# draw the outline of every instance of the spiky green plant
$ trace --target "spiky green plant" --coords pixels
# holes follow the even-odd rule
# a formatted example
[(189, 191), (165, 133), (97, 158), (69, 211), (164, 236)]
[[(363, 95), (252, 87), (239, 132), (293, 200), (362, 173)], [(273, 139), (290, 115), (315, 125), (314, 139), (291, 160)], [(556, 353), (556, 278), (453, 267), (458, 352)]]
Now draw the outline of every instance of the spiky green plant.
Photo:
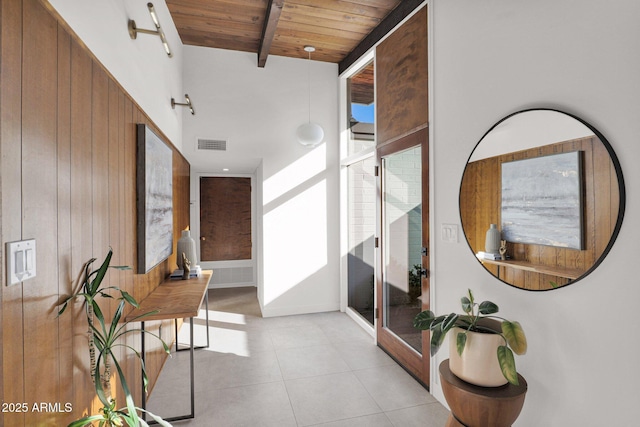
[[(129, 323), (139, 321), (155, 312), (145, 313), (128, 321), (120, 323), (125, 308), (125, 300), (121, 299), (110, 323), (106, 322), (99, 308), (95, 312), (95, 317), (98, 327), (92, 325), (96, 348), (98, 352), (94, 374), (94, 384), (96, 394), (103, 405), (101, 414), (87, 416), (71, 423), (68, 427), (81, 427), (98, 420), (101, 427), (120, 427), (126, 425), (132, 427), (145, 426), (149, 425), (142, 418), (138, 416), (138, 412), (146, 412), (159, 424), (166, 427), (172, 425), (152, 413), (134, 405), (132, 395), (123, 371), (113, 351), (119, 347), (124, 347), (132, 351), (141, 362), (143, 376), (144, 392), (147, 392), (148, 379), (143, 360), (139, 352), (124, 341), (125, 336), (132, 333), (143, 333), (151, 335), (161, 342), (166, 353), (170, 355), (170, 350), (166, 343), (158, 336), (148, 331), (137, 328), (128, 328)], [(110, 397), (101, 380), (101, 363), (106, 370), (105, 361), (110, 359), (116, 369), (125, 398), (127, 408), (115, 409), (115, 401)]]
[[(525, 334), (519, 322), (512, 322), (495, 315), (499, 309), (497, 305), (490, 301), (484, 301), (480, 303), (476, 303), (472, 292), (469, 288), (467, 296), (461, 298), (461, 305), (465, 314), (461, 315), (454, 313), (436, 317), (432, 311), (426, 310), (418, 314), (414, 319), (414, 327), (423, 330), (431, 330), (430, 352), (432, 356), (438, 351), (447, 333), (454, 327), (458, 327), (464, 330), (456, 335), (456, 348), (459, 355), (464, 351), (468, 332), (480, 332), (501, 335), (505, 344), (498, 347), (497, 356), (502, 373), (509, 382), (518, 386), (519, 382), (515, 364), (514, 352), (519, 355), (525, 354), (527, 349), (527, 342)], [(478, 323), (483, 318), (500, 319), (501, 331), (497, 331)]]
[[(166, 427), (171, 425), (156, 415), (134, 405), (131, 392), (114, 350), (119, 347), (124, 347), (132, 351), (141, 362), (143, 376), (144, 392), (147, 393), (148, 378), (141, 354), (134, 348), (126, 344), (123, 338), (130, 333), (143, 333), (151, 335), (161, 342), (166, 353), (170, 354), (169, 347), (160, 337), (148, 331), (137, 328), (129, 328), (129, 323), (139, 321), (155, 312), (145, 313), (129, 321), (121, 322), (126, 303), (138, 309), (139, 305), (131, 295), (115, 286), (101, 286), (109, 268), (130, 269), (126, 266), (109, 266), (113, 254), (110, 248), (108, 253), (98, 270), (92, 271), (91, 267), (96, 258), (90, 259), (83, 268), (83, 282), (80, 291), (64, 300), (60, 305), (58, 316), (62, 315), (71, 301), (77, 298), (83, 299), (87, 318), (90, 359), (90, 372), (96, 393), (103, 406), (100, 414), (86, 416), (69, 424), (69, 427), (82, 427), (97, 421), (100, 427), (120, 427), (126, 425), (130, 427), (147, 426), (146, 422), (138, 416), (138, 412), (146, 412), (159, 424)], [(115, 366), (124, 394), (127, 408), (115, 409), (116, 402), (111, 396), (111, 363)], [(119, 302), (112, 319), (107, 323), (96, 297), (115, 298), (108, 291), (111, 290), (120, 293)]]
[[(77, 298), (84, 298), (84, 305), (87, 317), (88, 327), (87, 334), (90, 359), (90, 375), (93, 382), (95, 378), (94, 373), (96, 369), (95, 344), (93, 329), (94, 317), (94, 313), (99, 312), (100, 308), (95, 299), (99, 296), (106, 298), (113, 298), (113, 296), (106, 291), (113, 290), (120, 293), (120, 298), (127, 301), (132, 305), (137, 308), (138, 304), (132, 296), (125, 291), (115, 286), (109, 286), (103, 287), (102, 283), (109, 268), (124, 270), (131, 269), (127, 266), (110, 266), (110, 262), (113, 254), (111, 247), (98, 270), (91, 270), (92, 266), (96, 259), (92, 258), (84, 265), (83, 282), (80, 291), (72, 295), (63, 301), (59, 308), (58, 317), (65, 311), (69, 303)], [(109, 359), (105, 363), (107, 368), (102, 380), (106, 389), (110, 389), (109, 385), (111, 373)]]

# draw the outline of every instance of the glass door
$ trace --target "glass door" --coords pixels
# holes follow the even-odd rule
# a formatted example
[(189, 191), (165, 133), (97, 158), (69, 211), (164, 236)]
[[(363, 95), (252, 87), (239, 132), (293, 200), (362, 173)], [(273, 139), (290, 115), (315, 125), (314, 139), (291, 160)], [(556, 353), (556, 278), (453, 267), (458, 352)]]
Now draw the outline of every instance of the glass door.
[(373, 327), (375, 300), (374, 296), (375, 270), (375, 263), (376, 201), (375, 156), (372, 156), (348, 166), (347, 184), (348, 188), (348, 246), (349, 250), (347, 263), (348, 305)]
[(381, 169), (380, 191), (381, 201), (380, 247), (381, 271), (378, 277), (378, 306), (380, 310), (377, 328), (379, 345), (426, 385), (429, 384), (429, 366), (428, 337), (424, 343), (422, 331), (413, 327), (413, 320), (416, 315), (427, 307), (428, 281), (426, 277), (428, 262), (428, 208), (428, 200), (425, 176), (428, 176), (423, 169), (423, 159), (427, 157), (423, 151), (426, 147), (426, 143), (407, 147), (409, 141), (396, 147), (387, 147), (383, 150), (379, 150), (379, 158)]

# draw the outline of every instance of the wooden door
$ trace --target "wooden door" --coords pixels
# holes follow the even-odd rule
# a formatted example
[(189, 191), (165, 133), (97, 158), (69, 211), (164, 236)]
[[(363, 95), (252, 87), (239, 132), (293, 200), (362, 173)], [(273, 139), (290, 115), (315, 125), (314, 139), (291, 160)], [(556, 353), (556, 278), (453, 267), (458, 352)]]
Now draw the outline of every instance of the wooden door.
[(430, 371), (429, 334), (413, 327), (413, 318), (420, 312), (429, 308), (429, 281), (428, 277), (429, 259), (429, 177), (428, 129), (423, 130), (377, 149), (380, 168), (379, 190), (381, 217), (378, 233), (380, 240), (379, 258), (376, 283), (378, 315), (376, 326), (378, 344), (428, 388)]
[(200, 177), (200, 235), (201, 261), (215, 261), (248, 260), (252, 258), (251, 178), (237, 177)]

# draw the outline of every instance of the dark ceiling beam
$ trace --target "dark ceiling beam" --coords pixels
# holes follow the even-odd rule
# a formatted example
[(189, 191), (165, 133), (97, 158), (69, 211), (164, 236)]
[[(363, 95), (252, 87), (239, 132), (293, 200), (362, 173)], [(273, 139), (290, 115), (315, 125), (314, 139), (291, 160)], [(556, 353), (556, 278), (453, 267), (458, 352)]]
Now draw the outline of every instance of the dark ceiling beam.
[(371, 31), (339, 64), (339, 74), (341, 74), (381, 40), (385, 35), (391, 31), (404, 19), (409, 15), (425, 1), (423, 0), (402, 0), (399, 5), (384, 18), (382, 22)]
[(270, 49), (277, 27), (282, 10), (284, 0), (269, 0), (265, 15), (264, 23), (258, 53), (258, 67), (262, 68), (265, 66)]

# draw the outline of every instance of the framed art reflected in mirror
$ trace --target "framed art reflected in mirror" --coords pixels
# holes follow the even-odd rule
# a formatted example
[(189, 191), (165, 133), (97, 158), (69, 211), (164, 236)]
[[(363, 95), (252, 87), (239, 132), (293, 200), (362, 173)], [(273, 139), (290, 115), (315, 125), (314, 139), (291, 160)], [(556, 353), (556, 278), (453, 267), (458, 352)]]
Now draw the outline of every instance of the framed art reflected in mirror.
[[(548, 109), (534, 109), (517, 112), (497, 122), (480, 140), (471, 154), (462, 178), (459, 204), (463, 230), (469, 246), (486, 270), (505, 283), (523, 289), (539, 291), (555, 289), (577, 281), (586, 276), (600, 264), (611, 248), (619, 231), (624, 214), (625, 198), (624, 182), (619, 162), (611, 146), (601, 133), (584, 121), (570, 114)], [(485, 236), (491, 224), (497, 224), (506, 247), (503, 255), (485, 255)]]
[(524, 243), (578, 249), (584, 249), (583, 240), (583, 166), (583, 150), (572, 151), (510, 161), (501, 163), (501, 209), (502, 239), (514, 243)]

